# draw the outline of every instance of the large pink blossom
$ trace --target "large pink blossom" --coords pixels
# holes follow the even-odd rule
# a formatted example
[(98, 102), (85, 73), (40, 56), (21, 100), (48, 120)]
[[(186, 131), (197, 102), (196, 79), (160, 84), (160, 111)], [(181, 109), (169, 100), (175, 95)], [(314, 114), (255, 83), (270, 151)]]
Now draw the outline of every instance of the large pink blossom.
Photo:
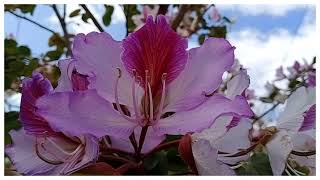
[(118, 138), (127, 138), (138, 128), (149, 128), (153, 135), (160, 136), (167, 134), (185, 134), (189, 132), (198, 132), (208, 127), (219, 117), (223, 115), (252, 116), (252, 112), (245, 98), (240, 96), (230, 99), (221, 94), (215, 93), (221, 82), (222, 74), (231, 68), (234, 61), (234, 48), (225, 39), (215, 38), (208, 38), (201, 47), (187, 51), (187, 40), (179, 36), (171, 29), (164, 16), (158, 16), (154, 19), (150, 16), (143, 27), (131, 34), (121, 42), (113, 40), (111, 36), (106, 33), (99, 33), (93, 32), (86, 35), (80, 33), (75, 37), (73, 45), (73, 60), (67, 65), (79, 74), (86, 76), (89, 83), (88, 90), (81, 91), (57, 92), (43, 96), (37, 102), (37, 113), (46, 118), (52, 127), (76, 136), (89, 133), (99, 138), (108, 135)]

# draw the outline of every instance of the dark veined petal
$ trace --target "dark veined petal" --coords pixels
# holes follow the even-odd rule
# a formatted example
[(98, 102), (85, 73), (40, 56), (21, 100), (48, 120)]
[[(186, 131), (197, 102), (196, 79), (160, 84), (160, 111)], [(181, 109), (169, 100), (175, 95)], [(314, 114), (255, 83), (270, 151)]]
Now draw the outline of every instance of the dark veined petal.
[[(150, 78), (149, 82), (151, 86), (152, 92), (156, 93), (156, 92), (161, 86), (162, 73), (167, 73), (166, 80), (166, 84), (168, 84), (178, 76), (185, 66), (187, 59), (187, 39), (181, 37), (171, 29), (164, 16), (157, 16), (154, 22), (152, 15), (146, 19), (146, 24), (136, 32), (130, 34), (123, 42), (123, 48), (124, 50), (121, 56), (123, 62), (128, 72), (133, 76), (133, 69), (135, 69), (138, 75), (145, 79), (145, 71), (148, 70), (148, 74)], [(144, 87), (146, 83), (142, 82), (142, 87)]]
[(49, 80), (44, 78), (40, 73), (36, 72), (32, 73), (32, 78), (27, 78), (23, 80), (22, 84), (22, 93), (20, 109), (20, 120), (27, 134), (36, 135), (45, 135), (43, 134), (49, 135), (56, 134), (50, 127), (46, 120), (36, 112), (36, 100), (41, 97), (50, 93), (53, 89)]

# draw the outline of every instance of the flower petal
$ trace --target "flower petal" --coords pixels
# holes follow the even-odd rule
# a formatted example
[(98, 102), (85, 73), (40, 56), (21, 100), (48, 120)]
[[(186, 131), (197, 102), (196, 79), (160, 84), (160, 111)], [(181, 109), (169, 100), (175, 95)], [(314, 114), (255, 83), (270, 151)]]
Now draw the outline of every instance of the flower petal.
[(210, 38), (205, 41), (201, 47), (195, 48), (189, 50), (189, 58), (185, 68), (179, 76), (168, 86), (168, 90), (167, 105), (165, 108), (164, 112), (174, 112), (192, 109), (205, 101), (204, 93), (208, 94), (214, 92), (219, 86), (222, 80), (222, 76), (224, 72), (230, 69), (233, 64), (234, 60), (234, 48), (227, 40), (220, 38)]
[(128, 137), (132, 132), (134, 128), (137, 124), (128, 121), (121, 117), (119, 113), (113, 109), (112, 104), (100, 97), (95, 90), (86, 90), (88, 91), (70, 92), (60, 92), (45, 96), (42, 97), (37, 101), (38, 113), (42, 116), (50, 123), (51, 127), (58, 131), (76, 136), (86, 134), (91, 134), (99, 138), (105, 135), (113, 135), (119, 137)]
[(310, 109), (310, 107), (314, 105), (315, 103), (315, 88), (311, 88), (299, 87), (288, 99), (284, 111), (280, 114), (279, 119), (277, 123), (277, 128), (280, 129), (284, 129), (292, 133), (296, 133), (301, 127), (304, 120), (303, 116), (306, 111)]
[(315, 145), (316, 141), (315, 138), (312, 137), (306, 134), (300, 133), (298, 133), (292, 137), (293, 149), (296, 151), (301, 151), (299, 152), (308, 151), (312, 151), (316, 149)]
[(222, 176), (231, 175), (235, 175), (235, 172), (227, 165), (218, 160), (217, 161), (218, 155), (218, 150), (210, 146), (210, 142), (202, 139), (192, 143), (192, 150), (193, 154), (196, 164), (198, 172), (201, 175), (217, 175)]
[[(146, 77), (145, 70), (149, 71), (151, 89), (155, 95), (161, 86), (161, 81), (163, 73), (167, 73), (166, 80), (166, 84), (168, 84), (178, 76), (185, 66), (187, 59), (187, 39), (181, 37), (171, 29), (164, 16), (156, 16), (155, 22), (152, 16), (148, 17), (144, 26), (137, 31), (130, 34), (123, 42), (123, 46), (124, 50), (121, 56), (123, 62), (128, 72), (133, 76), (133, 69), (135, 69), (138, 75), (144, 79)], [(142, 87), (145, 87), (145, 81), (142, 82)]]
[(46, 131), (46, 135), (55, 134), (56, 134), (50, 127), (46, 120), (37, 113), (36, 114), (36, 109), (35, 104), (37, 99), (45, 95), (50, 93), (53, 89), (49, 80), (45, 79), (40, 73), (36, 72), (32, 73), (32, 78), (25, 78), (22, 83), (23, 83), (22, 88), (22, 93), (20, 109), (20, 119), (25, 130), (27, 134), (38, 135), (43, 135)]
[(304, 120), (299, 130), (299, 131), (303, 131), (308, 130), (315, 128), (316, 111), (316, 105), (315, 104), (305, 113), (304, 117)]
[(234, 100), (230, 100), (219, 94), (216, 94), (211, 97), (207, 99), (204, 103), (190, 111), (178, 112), (166, 118), (160, 120), (154, 127), (157, 133), (162, 134), (184, 134), (188, 132), (198, 132), (212, 125), (217, 118), (222, 115), (229, 115), (249, 117), (253, 115), (253, 113), (250, 108), (245, 98), (241, 96), (236, 96)]
[(242, 70), (228, 82), (227, 83), (226, 93), (226, 97), (230, 98), (230, 99), (235, 97), (235, 96), (243, 94), (244, 91), (248, 88), (250, 83), (250, 79), (248, 75), (246, 70)]
[(74, 68), (74, 63), (71, 62), (74, 62), (74, 59), (65, 59), (63, 60), (59, 60), (58, 62), (58, 66), (60, 70), (61, 73), (60, 78), (59, 78), (57, 87), (54, 90), (54, 92), (59, 92), (72, 91), (72, 83), (70, 79), (71, 79), (72, 71)]
[[(160, 136), (158, 136), (154, 133), (152, 128), (148, 128), (148, 129), (144, 143), (142, 147), (141, 153), (145, 154), (152, 150), (153, 149), (162, 142), (165, 138), (165, 136), (164, 135)], [(112, 149), (113, 148), (115, 148), (120, 149), (125, 151), (134, 153), (135, 152), (133, 146), (130, 141), (129, 138), (120, 138), (112, 136), (110, 136), (112, 144), (111, 142)], [(138, 142), (140, 135), (141, 129), (143, 129), (139, 126), (134, 130), (135, 133), (135, 137), (137, 141)]]
[(281, 175), (284, 170), (287, 159), (293, 148), (293, 146), (290, 138), (286, 131), (278, 131), (274, 136), (266, 145), (266, 147), (268, 154), (270, 163), (273, 173), (273, 175)]
[[(88, 75), (89, 85), (88, 89), (96, 89), (98, 92), (98, 94), (110, 102), (115, 102), (115, 82), (118, 77), (118, 72), (117, 68), (121, 69), (121, 77), (119, 81), (118, 89), (119, 93), (119, 99), (120, 103), (132, 107), (132, 98), (131, 87), (133, 80), (126, 71), (120, 59), (120, 55), (122, 51), (121, 42), (113, 40), (111, 36), (106, 33), (102, 33), (92, 32), (86, 35), (82, 34), (78, 34), (74, 39), (73, 48), (73, 53), (75, 61), (75, 67), (76, 71), (84, 75)], [(141, 98), (143, 91), (138, 85), (136, 91), (138, 94), (137, 100), (139, 103), (139, 98)]]
[(216, 145), (215, 147), (220, 151), (228, 153), (233, 154), (240, 151), (242, 149), (246, 149), (250, 147), (249, 132), (252, 127), (252, 123), (247, 119), (244, 118), (240, 120), (238, 125), (228, 130), (228, 132), (221, 138), (217, 139), (215, 143)]
[(13, 144), (6, 147), (5, 150), (6, 155), (8, 155), (13, 164), (13, 165), (19, 173), (27, 175), (47, 175), (51, 174), (52, 175), (57, 174), (57, 173), (61, 167), (55, 165), (49, 164), (41, 160), (37, 155), (34, 148), (35, 148), (35, 137), (25, 134), (25, 130), (21, 129), (17, 131), (13, 130), (10, 131), (10, 135), (12, 139), (13, 143)]

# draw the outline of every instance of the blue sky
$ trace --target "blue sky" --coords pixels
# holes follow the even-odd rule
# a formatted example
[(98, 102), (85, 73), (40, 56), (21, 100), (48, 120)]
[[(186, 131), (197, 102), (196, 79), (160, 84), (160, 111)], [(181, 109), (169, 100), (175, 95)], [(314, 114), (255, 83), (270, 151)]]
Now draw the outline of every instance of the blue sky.
[[(309, 62), (312, 57), (316, 55), (317, 49), (315, 39), (315, 6), (307, 5), (218, 5), (217, 7), (221, 14), (231, 19), (235, 20), (236, 23), (230, 26), (227, 38), (236, 48), (235, 52), (236, 56), (244, 66), (248, 68), (248, 72), (251, 77), (251, 88), (257, 89), (258, 96), (264, 94), (265, 92), (263, 87), (267, 80), (273, 80), (275, 73), (275, 69), (281, 65), (287, 66), (292, 65), (295, 60), (302, 61), (303, 57)], [(36, 56), (46, 52), (49, 48), (47, 44), (47, 40), (51, 33), (41, 29), (23, 20), (17, 18), (11, 14), (5, 13), (4, 22), (5, 35), (13, 34), (17, 39), (20, 44), (25, 44), (31, 47), (33, 54)], [(44, 5), (40, 5), (35, 9), (34, 16), (29, 17), (52, 29), (60, 28), (58, 21), (50, 7)], [(111, 25), (104, 29), (109, 33), (117, 40), (122, 40), (125, 36), (125, 21), (123, 13), (119, 6), (115, 6), (115, 11), (113, 15)], [(97, 30), (93, 24), (82, 24), (78, 27), (75, 22), (81, 22), (81, 18), (69, 20), (70, 24), (70, 31), (74, 33), (87, 33), (91, 31)], [(88, 6), (96, 17), (101, 16), (104, 12), (104, 8), (101, 4)], [(189, 39), (189, 46), (193, 47), (198, 46), (195, 37)], [(76, 5), (67, 5), (67, 11), (70, 12), (79, 7)]]

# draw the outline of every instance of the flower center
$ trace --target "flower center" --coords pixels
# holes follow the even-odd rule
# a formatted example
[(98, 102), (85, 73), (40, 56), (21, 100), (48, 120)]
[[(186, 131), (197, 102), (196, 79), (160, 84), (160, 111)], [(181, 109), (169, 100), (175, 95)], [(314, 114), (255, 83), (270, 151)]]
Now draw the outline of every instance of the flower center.
[[(167, 73), (163, 73), (161, 79), (162, 86), (162, 90), (160, 98), (160, 103), (155, 100), (157, 96), (153, 96), (150, 81), (149, 71), (146, 69), (145, 74), (144, 83), (141, 76), (137, 75), (136, 69), (132, 69), (133, 78), (132, 85), (132, 89), (133, 109), (136, 116), (133, 118), (126, 115), (120, 105), (119, 100), (118, 88), (119, 80), (122, 74), (120, 68), (117, 68), (118, 72), (118, 77), (115, 83), (115, 97), (116, 105), (117, 109), (122, 117), (131, 122), (138, 122), (142, 126), (149, 125), (153, 125), (158, 122), (161, 117), (163, 110), (165, 98), (166, 79)], [(144, 85), (144, 91), (145, 93), (140, 106), (137, 101), (136, 88), (136, 84), (137, 82), (140, 86)], [(141, 108), (139, 112), (139, 107)], [(157, 112), (156, 110), (157, 107)]]

